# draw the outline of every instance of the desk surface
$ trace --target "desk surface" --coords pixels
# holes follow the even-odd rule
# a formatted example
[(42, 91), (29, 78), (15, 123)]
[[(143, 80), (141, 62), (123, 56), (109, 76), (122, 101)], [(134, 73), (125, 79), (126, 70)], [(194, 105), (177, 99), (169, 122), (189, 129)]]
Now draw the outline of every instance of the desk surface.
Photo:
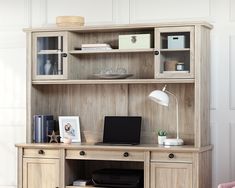
[(16, 144), (16, 147), (29, 148), (33, 148), (37, 149), (38, 148), (57, 149), (83, 149), (102, 150), (119, 150), (148, 151), (168, 151), (189, 152), (201, 152), (209, 150), (210, 150), (214, 147), (211, 145), (199, 148), (194, 147), (193, 145), (173, 146), (166, 146), (155, 144), (143, 144), (131, 146), (107, 145), (96, 145), (93, 143), (74, 143), (70, 144), (58, 143), (23, 143), (21, 144)]

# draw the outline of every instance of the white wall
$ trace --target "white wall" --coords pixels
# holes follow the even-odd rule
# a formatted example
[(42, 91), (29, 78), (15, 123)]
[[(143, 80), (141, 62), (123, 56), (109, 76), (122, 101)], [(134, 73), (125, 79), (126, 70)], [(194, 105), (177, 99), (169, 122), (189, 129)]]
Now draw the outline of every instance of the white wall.
[(0, 85), (2, 86), (0, 92), (0, 132), (2, 136), (0, 138), (0, 188), (13, 188), (16, 184), (16, 150), (13, 144), (25, 141), (25, 84), (26, 80), (25, 73), (25, 35), (22, 31), (23, 27), (50, 25), (55, 23), (56, 16), (61, 15), (84, 15), (88, 25), (95, 24), (136, 23), (158, 22), (180, 20), (206, 20), (211, 22), (214, 26), (211, 36), (212, 42), (212, 51), (211, 55), (212, 63), (211, 67), (212, 73), (211, 78), (211, 140), (214, 145), (213, 156), (213, 188), (215, 188), (218, 183), (231, 180), (235, 180), (235, 139), (233, 135), (235, 135), (235, 74), (231, 74), (235, 71), (235, 0), (179, 0), (175, 1), (169, 0), (6, 0), (0, 0)]

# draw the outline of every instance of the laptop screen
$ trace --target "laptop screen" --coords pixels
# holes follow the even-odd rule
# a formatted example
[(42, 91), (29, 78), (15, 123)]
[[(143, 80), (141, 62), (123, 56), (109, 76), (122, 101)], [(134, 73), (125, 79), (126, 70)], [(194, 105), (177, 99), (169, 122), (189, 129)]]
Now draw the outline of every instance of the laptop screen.
[(141, 117), (139, 116), (105, 116), (104, 125), (103, 139), (103, 143), (123, 144), (139, 144), (140, 142), (141, 122)]

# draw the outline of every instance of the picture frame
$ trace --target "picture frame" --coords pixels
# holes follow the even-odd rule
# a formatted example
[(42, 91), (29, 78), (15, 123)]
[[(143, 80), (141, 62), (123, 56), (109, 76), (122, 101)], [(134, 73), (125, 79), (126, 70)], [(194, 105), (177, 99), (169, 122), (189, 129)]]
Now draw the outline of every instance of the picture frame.
[(60, 133), (61, 141), (62, 143), (66, 137), (66, 139), (71, 139), (72, 142), (81, 142), (80, 126), (79, 117), (80, 116), (59, 116), (59, 129)]

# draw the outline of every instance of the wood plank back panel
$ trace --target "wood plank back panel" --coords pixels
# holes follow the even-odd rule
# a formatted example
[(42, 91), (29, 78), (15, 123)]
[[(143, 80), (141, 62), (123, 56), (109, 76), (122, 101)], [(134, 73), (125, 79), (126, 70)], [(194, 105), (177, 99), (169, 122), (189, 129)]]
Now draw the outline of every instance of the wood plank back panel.
[(32, 103), (32, 106), (37, 106), (31, 114), (52, 114), (56, 120), (60, 116), (80, 116), (80, 121), (82, 141), (85, 142), (96, 142), (102, 140), (103, 132), (103, 120), (105, 115), (127, 115), (127, 89), (128, 85), (43, 85), (39, 86), (35, 86), (35, 88), (38, 92), (35, 95), (35, 99)]
[[(141, 143), (157, 143), (157, 138), (156, 133), (157, 129), (166, 129), (169, 133), (168, 137), (175, 137), (176, 125), (175, 101), (170, 96), (170, 106), (167, 108), (155, 103), (147, 98), (150, 92), (156, 89), (162, 89), (163, 84), (144, 84), (122, 85), (115, 85), (38, 85), (33, 87), (38, 91), (35, 94), (35, 99), (32, 104), (33, 106), (37, 106), (31, 114), (52, 114), (56, 118), (63, 115), (80, 116), (81, 133), (83, 142), (96, 142), (102, 140), (103, 130), (103, 117), (106, 115), (137, 115), (142, 116), (143, 120), (142, 120)], [(179, 124), (180, 136), (183, 138), (186, 144), (194, 144), (194, 127), (193, 123), (194, 117), (194, 98), (192, 93), (194, 92), (194, 84), (168, 84), (168, 90), (176, 94), (179, 101)]]
[[(164, 85), (162, 84), (152, 84), (144, 85), (140, 84), (138, 85), (129, 85), (129, 89), (128, 112), (129, 115), (139, 115), (143, 118), (142, 122), (141, 141), (143, 143), (157, 143), (157, 137), (156, 133), (158, 129), (165, 129), (168, 133), (168, 137), (176, 137), (176, 112), (175, 101), (171, 96), (170, 99), (169, 107), (162, 106), (150, 100), (148, 97), (151, 91), (158, 89), (161, 90)], [(179, 103), (179, 131), (180, 137), (184, 140), (186, 144), (194, 144), (194, 126), (193, 122), (194, 118), (194, 94), (193, 96), (194, 88), (194, 84), (168, 84), (166, 89), (175, 94), (178, 99)]]

